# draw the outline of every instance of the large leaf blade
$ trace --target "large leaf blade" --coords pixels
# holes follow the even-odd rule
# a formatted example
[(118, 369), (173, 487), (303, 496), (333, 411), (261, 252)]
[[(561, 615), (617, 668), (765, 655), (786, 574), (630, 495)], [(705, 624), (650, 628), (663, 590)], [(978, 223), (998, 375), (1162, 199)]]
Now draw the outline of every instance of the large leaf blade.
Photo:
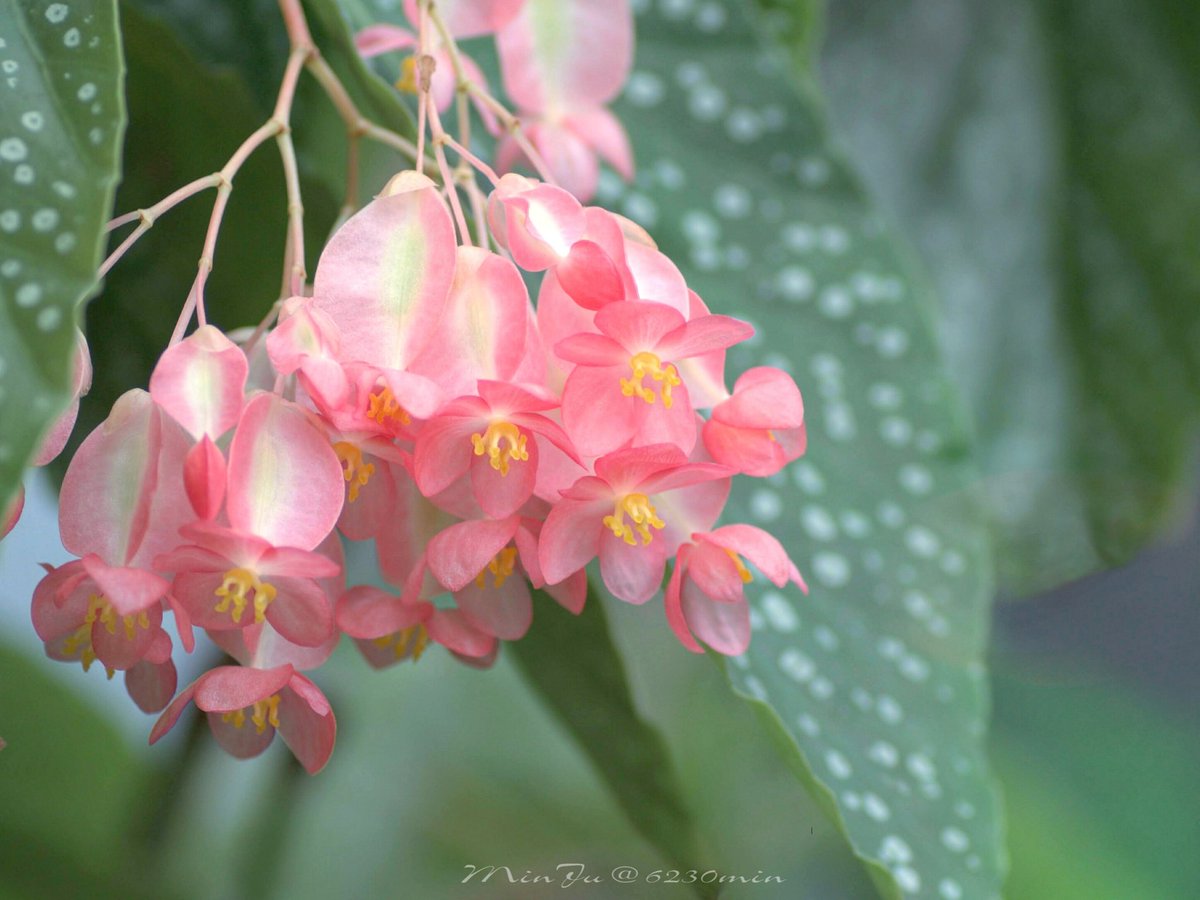
[(764, 362), (792, 370), (806, 396), (810, 432), (809, 453), (787, 476), (737, 487), (727, 519), (749, 521), (780, 534), (811, 581), (811, 595), (756, 589), (750, 593), (756, 628), (750, 651), (727, 668), (735, 689), (753, 699), (781, 740), (788, 760), (838, 823), (887, 895), (990, 897), (999, 891), (1002, 868), (997, 802), (981, 744), (988, 706), (982, 659), (991, 591), (984, 520), (971, 494), (975, 477), (951, 386), (941, 367), (931, 322), (932, 298), (901, 247), (892, 239), (828, 137), (824, 120), (808, 93), (798, 98), (781, 62), (763, 54), (747, 16), (749, 3), (728, 3), (646, 6), (638, 19), (640, 54), (620, 113), (633, 138), (642, 173), (631, 190), (609, 180), (602, 198), (646, 225), (716, 312), (743, 315), (760, 327), (754, 346), (729, 354), (733, 372)]
[(6, 506), (52, 418), (67, 407), (77, 305), (93, 290), (104, 241), (103, 232), (119, 171), (121, 141), (125, 122), (122, 88), (123, 67), (115, 1), (107, 0), (85, 6), (43, 2), (8, 3), (0, 11), (0, 182), (3, 186), (0, 208), (0, 509)]

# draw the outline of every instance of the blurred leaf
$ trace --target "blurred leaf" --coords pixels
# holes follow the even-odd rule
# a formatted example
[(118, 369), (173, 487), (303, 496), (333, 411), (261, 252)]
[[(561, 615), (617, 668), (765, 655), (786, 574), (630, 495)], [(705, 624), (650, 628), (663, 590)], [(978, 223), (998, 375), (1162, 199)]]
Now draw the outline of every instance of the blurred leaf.
[(524, 638), (509, 647), (528, 683), (554, 711), (591, 760), (629, 818), (645, 838), (657, 847), (671, 864), (681, 869), (706, 868), (700, 861), (694, 824), (680, 793), (677, 777), (662, 737), (636, 711), (620, 656), (612, 641), (600, 599), (591, 589), (583, 613), (575, 617), (539, 592), (532, 629)]
[(986, 530), (970, 494), (974, 472), (929, 321), (930, 294), (829, 140), (824, 119), (788, 82), (785, 63), (761, 49), (750, 26), (747, 3), (730, 1), (693, 7), (654, 4), (639, 15), (637, 64), (620, 111), (633, 139), (641, 173), (631, 189), (607, 179), (602, 199), (646, 226), (716, 312), (745, 316), (759, 327), (754, 345), (729, 354), (733, 373), (764, 362), (792, 370), (808, 404), (809, 452), (783, 476), (736, 486), (727, 521), (748, 520), (780, 535), (811, 582), (811, 595), (756, 589), (751, 594), (756, 630), (749, 654), (727, 666), (734, 688), (753, 699), (780, 739), (787, 759), (842, 829), (887, 895), (990, 897), (998, 892), (1002, 870), (998, 808), (981, 743), (988, 706), (982, 662), (990, 598)]
[(1114, 684), (1034, 683), (1003, 675), (995, 680), (994, 754), (1003, 782), (1010, 827), (1012, 868), (1006, 891), (1013, 897), (1041, 896), (1064, 900), (1104, 897), (1193, 897), (1200, 894), (1200, 865), (1193, 850), (1200, 840), (1200, 775), (1195, 764), (1196, 729), (1174, 721), (1162, 711)]
[[(134, 859), (126, 837), (133, 807), (142, 787), (140, 765), (110, 723), (72, 693), (16, 652), (0, 645), (0, 734), (8, 745), (0, 753), (0, 895), (39, 898), (54, 896), (149, 896), (149, 886), (135, 889), (128, 880), (133, 873)], [(93, 669), (92, 677), (104, 677)]]
[(0, 340), (0, 509), (5, 509), (49, 422), (68, 404), (77, 305), (93, 290), (120, 162), (119, 153), (124, 123), (121, 45), (114, 0), (104, 0), (83, 7), (40, 1), (4, 4), (0, 11), (0, 184)]
[(1030, 0), (999, 6), (976, 0), (880, 3), (859, 0), (833, 5), (823, 69), (835, 121), (886, 204), (913, 230), (946, 304), (944, 335), (955, 380), (966, 388), (976, 425), (997, 535), (1001, 578), (1010, 589), (1030, 592), (1124, 560), (1170, 521), (1190, 494), (1200, 398), (1200, 107), (1200, 24), (1196, 4), (1166, 0), (1131, 5), (1110, 0)]

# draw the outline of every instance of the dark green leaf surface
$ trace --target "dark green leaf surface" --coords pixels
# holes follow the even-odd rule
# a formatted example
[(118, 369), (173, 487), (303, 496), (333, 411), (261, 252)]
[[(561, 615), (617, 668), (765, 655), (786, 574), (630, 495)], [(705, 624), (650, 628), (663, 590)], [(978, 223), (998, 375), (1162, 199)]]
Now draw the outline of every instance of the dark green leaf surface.
[(1191, 492), (1200, 392), (1200, 77), (1196, 4), (1166, 0), (1144, 3), (1025, 1), (1000, 6), (976, 0), (877, 3), (858, 1), (832, 5), (824, 71), (833, 116), (871, 183), (894, 213), (913, 231), (945, 302), (944, 337), (956, 383), (964, 385), (976, 425), (1005, 586), (1022, 592), (1046, 587), (1127, 558), (1175, 517)]
[(788, 80), (786, 62), (763, 51), (749, 23), (750, 3), (642, 3), (637, 63), (619, 112), (633, 137), (640, 173), (632, 188), (607, 179), (601, 200), (644, 223), (715, 311), (745, 316), (759, 328), (752, 347), (729, 354), (732, 374), (763, 362), (791, 370), (806, 396), (809, 454), (781, 477), (737, 486), (727, 519), (761, 525), (782, 537), (811, 583), (811, 593), (752, 588), (755, 633), (750, 651), (727, 666), (734, 687), (753, 700), (780, 739), (786, 757), (844, 831), (886, 894), (954, 898), (995, 896), (1002, 878), (999, 813), (981, 744), (987, 710), (983, 653), (991, 587), (984, 520), (970, 497), (974, 475), (930, 322), (930, 294), (829, 140), (822, 116)]
[(527, 682), (546, 702), (580, 744), (632, 822), (647, 840), (659, 848), (671, 865), (684, 870), (707, 867), (701, 865), (693, 822), (682, 798), (673, 766), (661, 736), (636, 710), (620, 656), (612, 640), (600, 599), (591, 590), (583, 614), (575, 617), (539, 593), (532, 630), (510, 648)]
[(125, 120), (122, 92), (122, 59), (115, 0), (83, 3), (22, 2), (0, 6), (0, 510), (7, 504), (50, 421), (67, 405), (77, 306), (93, 289), (119, 166), (119, 153)]

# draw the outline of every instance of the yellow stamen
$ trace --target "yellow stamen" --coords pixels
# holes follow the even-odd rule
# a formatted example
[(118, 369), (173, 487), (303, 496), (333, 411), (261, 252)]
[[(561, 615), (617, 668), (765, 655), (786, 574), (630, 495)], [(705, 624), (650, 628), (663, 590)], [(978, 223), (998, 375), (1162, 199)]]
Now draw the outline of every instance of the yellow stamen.
[(637, 396), (650, 404), (656, 403), (656, 396), (652, 388), (643, 384), (643, 379), (648, 376), (655, 382), (658, 382), (664, 408), (670, 409), (673, 403), (672, 389), (682, 384), (674, 365), (668, 364), (664, 366), (656, 354), (649, 352), (639, 352), (630, 359), (632, 375), (629, 379), (621, 378), (620, 384), (623, 395), (627, 397)]
[(500, 588), (503, 584), (513, 573), (518, 553), (517, 549), (512, 547), (506, 547), (499, 552), (476, 577), (475, 581), (478, 587), (485, 588), (486, 573), (491, 572), (493, 576), (493, 587)]
[(742, 560), (738, 553), (728, 548), (724, 548), (726, 553), (731, 557), (744, 584), (748, 584), (752, 582), (753, 576)]
[(411, 417), (395, 397), (390, 388), (385, 387), (376, 390), (369, 395), (367, 417), (382, 425), (387, 425), (395, 421), (404, 426), (411, 424)]
[[(72, 656), (78, 653), (84, 672), (88, 671), (91, 665), (96, 659), (91, 637), (93, 627), (98, 620), (110, 634), (115, 634), (118, 621), (118, 617), (110, 602), (103, 595), (91, 594), (89, 598), (88, 608), (83, 624), (70, 636), (64, 641), (63, 650), (66, 655)], [(149, 629), (150, 625), (148, 612), (144, 610), (140, 612), (120, 617), (127, 640), (134, 640), (137, 628)], [(113, 670), (107, 669), (109, 679), (113, 678)]]
[(250, 710), (251, 714), (250, 719), (254, 725), (258, 734), (263, 734), (268, 724), (274, 728), (278, 728), (280, 724), (278, 716), (280, 697), (277, 693), (263, 700), (254, 702), (252, 706), (227, 712), (222, 714), (222, 720), (240, 729), (246, 724), (246, 710)]
[(505, 421), (491, 422), (483, 434), (473, 434), (471, 438), (474, 448), (474, 454), (478, 456), (488, 455), (491, 467), (503, 476), (508, 474), (511, 460), (526, 461), (530, 458), (527, 448), (527, 436), (523, 434), (517, 426)]
[(418, 94), (418, 87), (416, 78), (417, 70), (417, 56), (409, 56), (402, 61), (401, 68), (401, 74), (394, 84), (395, 88), (403, 93)]
[(353, 443), (342, 441), (334, 444), (333, 448), (342, 464), (344, 478), (348, 485), (348, 501), (352, 503), (357, 500), (361, 489), (367, 485), (375, 470), (375, 466), (371, 463), (364, 463), (362, 451)]
[[(255, 625), (264, 622), (266, 609), (275, 598), (277, 590), (271, 584), (261, 581), (254, 572), (240, 567), (225, 572), (222, 586), (215, 591), (215, 595), (222, 598), (215, 608), (216, 612), (230, 612), (234, 623), (240, 623), (248, 603), (252, 600), (253, 604)], [(249, 596), (252, 591), (253, 597)]]
[(420, 623), (389, 635), (374, 639), (373, 643), (377, 646), (382, 648), (393, 647), (396, 658), (402, 659), (409, 655), (415, 663), (421, 657), (429, 642), (429, 635), (423, 624)]
[[(633, 546), (637, 543), (635, 533), (641, 537), (643, 546), (649, 544), (653, 537), (651, 528), (662, 530), (666, 525), (657, 515), (656, 510), (645, 494), (634, 493), (623, 496), (616, 501), (613, 514), (603, 518), (603, 524), (609, 528), (615, 536), (623, 539), (626, 544)], [(626, 523), (625, 515), (629, 516), (633, 524)]]

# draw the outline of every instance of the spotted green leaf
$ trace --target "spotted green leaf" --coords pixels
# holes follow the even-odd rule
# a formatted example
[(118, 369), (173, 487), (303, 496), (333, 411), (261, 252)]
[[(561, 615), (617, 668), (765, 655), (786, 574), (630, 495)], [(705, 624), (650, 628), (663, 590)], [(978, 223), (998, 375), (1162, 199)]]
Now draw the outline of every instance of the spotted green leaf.
[(1175, 0), (1140, 3), (1027, 0), (1001, 6), (978, 0), (949, 0), (935, 7), (908, 0), (884, 4), (855, 1), (830, 5), (829, 39), (822, 64), (833, 116), (870, 183), (922, 249), (947, 308), (943, 329), (951, 367), (971, 406), (997, 538), (999, 569), (1004, 585), (1021, 592), (1046, 587), (1125, 559), (1188, 509), (1194, 492), (1194, 450), (1200, 419), (1200, 93), (1200, 6)]
[(785, 475), (737, 486), (726, 519), (750, 521), (781, 536), (811, 583), (809, 596), (757, 586), (750, 591), (755, 631), (749, 653), (727, 665), (731, 684), (755, 705), (783, 745), (785, 756), (845, 833), (886, 896), (989, 897), (998, 894), (1002, 872), (998, 808), (982, 745), (987, 709), (983, 654), (991, 588), (984, 521), (971, 496), (975, 475), (956, 409), (957, 397), (942, 368), (932, 327), (930, 292), (831, 142), (821, 113), (789, 81), (786, 61), (764, 51), (754, 33), (749, 2), (640, 3), (637, 63), (619, 112), (633, 137), (640, 173), (632, 188), (608, 179), (601, 199), (644, 223), (716, 312), (742, 315), (759, 329), (751, 346), (729, 355), (733, 372), (764, 362), (791, 370), (806, 396), (809, 450)]
[(122, 94), (122, 55), (114, 0), (69, 3), (22, 0), (0, 6), (0, 509), (8, 503), (52, 418), (67, 405), (77, 306), (94, 289), (103, 241), (103, 227), (110, 213), (125, 119)]

